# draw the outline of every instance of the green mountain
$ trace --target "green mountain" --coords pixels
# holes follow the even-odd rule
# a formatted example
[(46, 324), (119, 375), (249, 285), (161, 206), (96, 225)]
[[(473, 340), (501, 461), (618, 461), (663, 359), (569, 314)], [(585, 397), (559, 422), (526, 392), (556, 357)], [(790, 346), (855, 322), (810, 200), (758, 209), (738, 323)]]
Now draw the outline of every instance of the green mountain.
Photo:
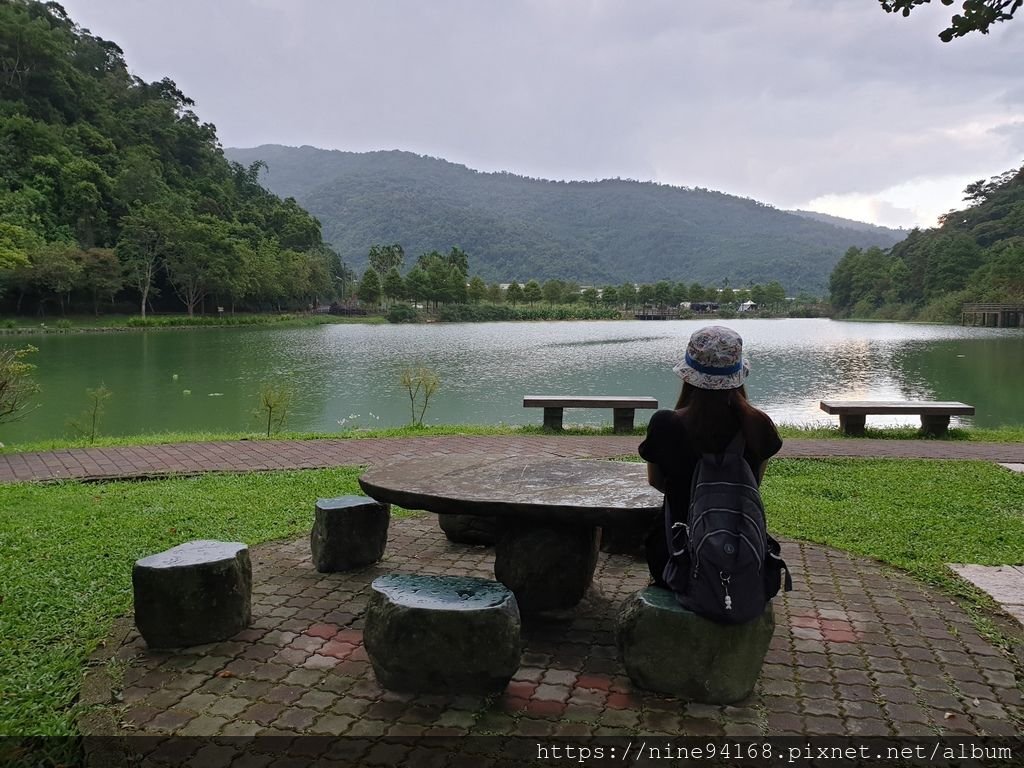
[(905, 235), (895, 231), (860, 230), (781, 211), (759, 202), (718, 192), (619, 179), (590, 182), (541, 180), (508, 173), (483, 173), (440, 159), (399, 151), (357, 153), (265, 144), (257, 148), (226, 148), (225, 156), (246, 166), (261, 160), (268, 166), (260, 178), (276, 195), (294, 198), (321, 221), (325, 239), (349, 265), (362, 269), (372, 244), (401, 243), (407, 255), (407, 265), (421, 253), (459, 246), (469, 254), (472, 272), (494, 281), (560, 278), (595, 284), (649, 283), (664, 279), (737, 286), (779, 280), (791, 294), (803, 290), (823, 295), (832, 269), (849, 246), (891, 246)]
[(785, 212), (806, 218), (834, 225), (841, 228), (852, 229), (858, 231), (875, 233), (885, 237), (891, 236), (899, 240), (907, 236), (907, 231), (848, 219), (818, 212), (794, 209)]

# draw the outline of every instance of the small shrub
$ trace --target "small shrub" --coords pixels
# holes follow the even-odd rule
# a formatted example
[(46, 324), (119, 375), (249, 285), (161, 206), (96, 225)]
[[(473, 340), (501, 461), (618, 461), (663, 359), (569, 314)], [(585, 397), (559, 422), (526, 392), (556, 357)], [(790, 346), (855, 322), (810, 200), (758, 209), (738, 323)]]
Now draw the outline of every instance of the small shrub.
[[(414, 426), (422, 426), (425, 413), (428, 407), (430, 398), (434, 395), (440, 385), (440, 381), (435, 372), (428, 368), (422, 367), (404, 369), (400, 375), (400, 384), (406, 391), (410, 400), (411, 420), (410, 424)], [(419, 411), (417, 416), (417, 407)]]
[(419, 314), (416, 309), (406, 304), (395, 304), (388, 311), (386, 318), (389, 323), (413, 323), (419, 321)]
[(72, 327), (72, 323), (70, 319), (65, 318), (61, 318), (56, 321), (55, 326), (58, 330), (64, 331), (68, 330)]
[(86, 390), (88, 406), (84, 412), (76, 419), (69, 420), (68, 425), (71, 429), (81, 436), (87, 438), (90, 444), (94, 442), (99, 432), (100, 425), (105, 408), (105, 403), (112, 396), (112, 392), (102, 383), (98, 388)]
[(292, 390), (284, 385), (268, 383), (263, 383), (260, 388), (258, 406), (255, 412), (256, 416), (266, 423), (266, 434), (269, 438), (273, 432), (278, 432), (284, 427), (287, 417), (287, 411), (292, 399)]
[(38, 392), (39, 387), (31, 376), (35, 366), (24, 361), (25, 357), (38, 351), (35, 347), (27, 346), (19, 349), (7, 348), (0, 349), (0, 422), (17, 420), (27, 413), (29, 399)]

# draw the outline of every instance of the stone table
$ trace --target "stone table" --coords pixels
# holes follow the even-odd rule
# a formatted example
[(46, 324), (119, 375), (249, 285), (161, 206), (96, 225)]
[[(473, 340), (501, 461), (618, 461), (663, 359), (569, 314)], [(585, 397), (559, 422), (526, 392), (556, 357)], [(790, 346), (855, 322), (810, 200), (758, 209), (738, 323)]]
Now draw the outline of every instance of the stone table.
[(476, 454), (442, 456), (401, 461), (373, 468), (358, 478), (364, 493), (379, 501), (440, 514), (463, 514), (495, 517), (498, 524), (494, 571), (496, 579), (512, 590), (523, 614), (572, 608), (583, 598), (595, 569), (601, 526), (636, 526), (639, 519), (653, 521), (661, 511), (663, 495), (648, 485), (645, 464), (546, 457), (493, 460)]

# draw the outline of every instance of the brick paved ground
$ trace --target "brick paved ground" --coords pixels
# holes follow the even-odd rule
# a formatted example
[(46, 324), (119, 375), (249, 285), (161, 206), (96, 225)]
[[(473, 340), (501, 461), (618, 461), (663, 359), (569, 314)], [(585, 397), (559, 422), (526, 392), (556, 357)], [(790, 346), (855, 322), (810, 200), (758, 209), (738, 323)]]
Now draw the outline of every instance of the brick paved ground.
[[(335, 439), (279, 441), (242, 441), (77, 449), (0, 455), (0, 482), (47, 480), (66, 478), (99, 479), (210, 471), (236, 471), (311, 468), (378, 463), (387, 460), (453, 453), (478, 453), (496, 457), (519, 455), (586, 457), (605, 457), (634, 454), (640, 438), (633, 436), (507, 436), (427, 437), (400, 439)], [(914, 458), (973, 459), (1007, 463), (1024, 463), (1024, 443), (972, 443), (959, 441), (843, 439), (816, 440), (787, 439), (781, 455), (791, 457), (823, 457), (834, 456)]]
[[(181, 763), (184, 751), (221, 750), (219, 760), (242, 744), (186, 739), (171, 736), (319, 734), (344, 737), (339, 746), (349, 760), (362, 754), (368, 763), (409, 764), (409, 749), (431, 747), (431, 739), (402, 744), (390, 739), (400, 736), (520, 735), (568, 739), (597, 735), (657, 734), (747, 739), (764, 735), (1018, 735), (1023, 703), (1011, 662), (978, 634), (968, 616), (946, 597), (892, 569), (818, 545), (784, 542), (797, 589), (776, 601), (777, 629), (754, 696), (734, 706), (705, 706), (633, 689), (616, 656), (613, 629), (618, 604), (648, 581), (643, 560), (602, 554), (595, 577), (596, 588), (568, 622), (525, 623), (521, 667), (503, 695), (412, 695), (383, 691), (377, 684), (362, 644), (363, 617), (372, 578), (387, 572), (462, 574), (492, 577), (493, 550), (447, 542), (432, 514), (393, 520), (385, 560), (371, 568), (348, 574), (318, 574), (311, 566), (307, 539), (254, 547), (254, 622), (230, 641), (176, 652), (150, 652), (132, 631), (115, 654), (126, 664), (119, 704), (110, 706), (124, 732), (149, 735), (137, 746), (155, 762)], [(452, 765), (489, 765), (480, 754), (450, 763), (459, 749), (473, 750), (473, 739), (459, 738), (437, 753)], [(329, 742), (308, 739), (292, 742), (294, 749), (327, 750)]]

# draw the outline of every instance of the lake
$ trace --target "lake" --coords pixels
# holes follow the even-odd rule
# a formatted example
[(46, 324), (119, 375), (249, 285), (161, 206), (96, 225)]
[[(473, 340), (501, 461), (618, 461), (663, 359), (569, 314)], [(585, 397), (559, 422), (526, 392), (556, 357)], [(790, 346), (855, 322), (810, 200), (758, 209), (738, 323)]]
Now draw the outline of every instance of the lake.
[[(541, 410), (521, 407), (524, 394), (651, 395), (670, 408), (679, 394), (680, 382), (672, 371), (691, 332), (708, 321), (574, 322), (399, 325), (330, 325), (301, 328), (214, 328), (0, 338), (3, 346), (36, 345), (38, 407), (19, 422), (0, 425), (0, 439), (8, 444), (71, 434), (66, 423), (87, 408), (86, 390), (104, 383), (112, 392), (100, 430), (105, 434), (198, 430), (243, 431), (259, 429), (253, 413), (262, 382), (287, 383), (295, 392), (287, 429), (333, 432), (343, 428), (395, 426), (410, 422), (408, 398), (398, 379), (405, 366), (428, 366), (442, 381), (427, 413), (426, 423), (541, 424)], [(986, 427), (1024, 423), (1024, 332), (1018, 329), (991, 329), (907, 324), (840, 322), (818, 319), (722, 320), (742, 334), (752, 370), (747, 389), (752, 400), (779, 422), (795, 424), (838, 423), (817, 408), (822, 398), (959, 400), (977, 406), (977, 417), (960, 422)], [(611, 424), (610, 411), (568, 411), (565, 423)], [(917, 417), (869, 417), (868, 425), (918, 423)], [(647, 420), (650, 412), (638, 412), (637, 423)]]

